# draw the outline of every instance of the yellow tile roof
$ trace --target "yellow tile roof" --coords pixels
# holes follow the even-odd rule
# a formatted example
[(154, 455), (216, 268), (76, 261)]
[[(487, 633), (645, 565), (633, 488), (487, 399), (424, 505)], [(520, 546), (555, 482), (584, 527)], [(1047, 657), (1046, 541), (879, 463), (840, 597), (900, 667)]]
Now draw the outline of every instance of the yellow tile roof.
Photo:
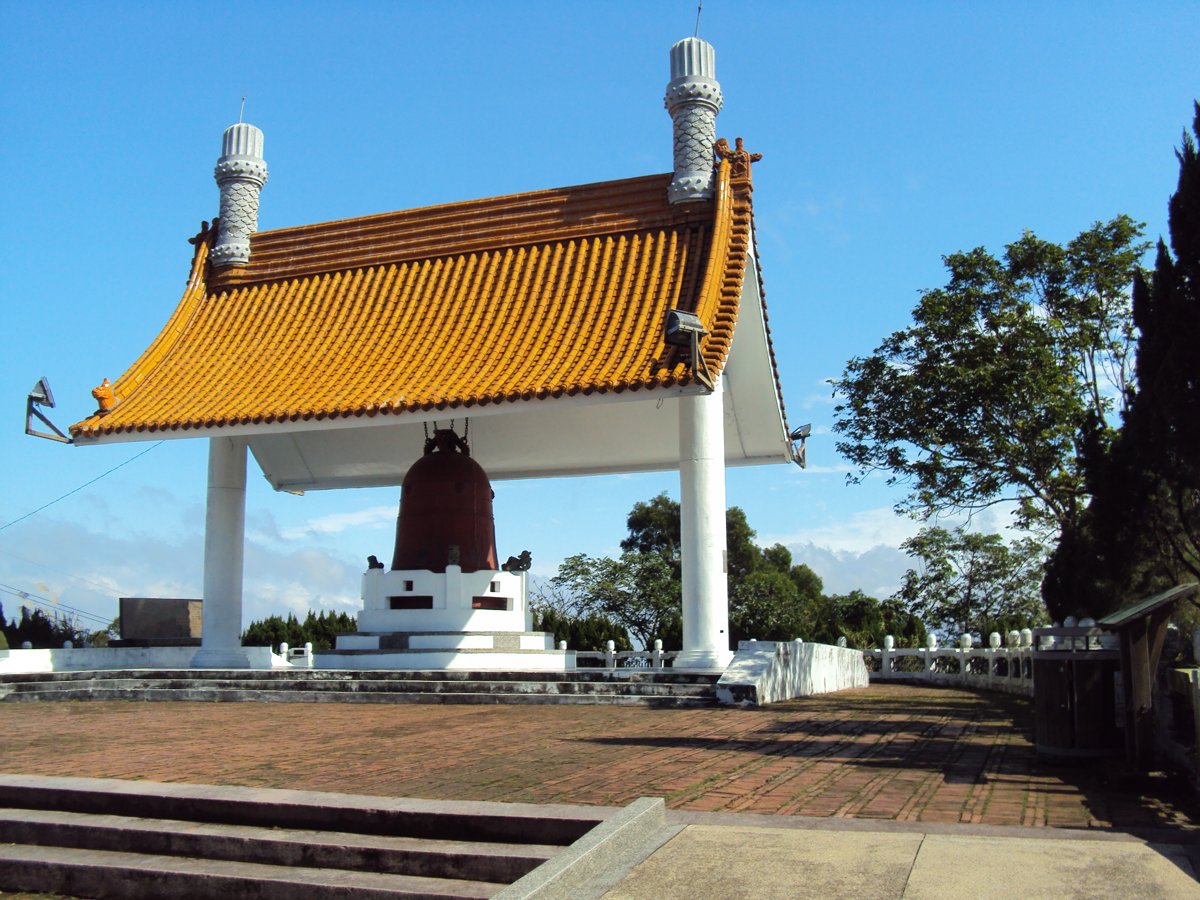
[(114, 406), (73, 425), (70, 432), (81, 439), (243, 425), (451, 410), (585, 394), (648, 390), (691, 384), (685, 357), (663, 343), (663, 318), (670, 307), (695, 311), (709, 330), (701, 348), (710, 372), (720, 373), (730, 348), (751, 241), (750, 182), (727, 157), (721, 164), (713, 201), (672, 206), (666, 203), (668, 176), (655, 176), (481, 200), (258, 233), (247, 266), (213, 270), (206, 261), (215, 236), (211, 229), (198, 235), (190, 279), (178, 307), (148, 349), (112, 386)]

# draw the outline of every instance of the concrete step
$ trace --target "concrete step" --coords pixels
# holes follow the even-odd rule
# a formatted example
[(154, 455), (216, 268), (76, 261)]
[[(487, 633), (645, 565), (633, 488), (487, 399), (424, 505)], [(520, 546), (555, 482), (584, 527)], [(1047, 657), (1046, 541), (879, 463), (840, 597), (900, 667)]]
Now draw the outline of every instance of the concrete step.
[(382, 900), (386, 898), (490, 898), (501, 886), (494, 883), (306, 867), (285, 867), (246, 862), (74, 848), (10, 844), (0, 846), (0, 886), (6, 891), (38, 891), (84, 898), (156, 898), (160, 900), (224, 900), (237, 897), (253, 897), (257, 900), (349, 900)]
[(0, 774), (0, 887), (0, 891), (37, 891), (81, 897), (277, 898), (490, 897), (516, 881), (526, 879), (605, 823), (612, 810), (517, 804), (446, 802), (219, 786)]
[(201, 823), (178, 820), (33, 809), (0, 809), (0, 844), (6, 843), (229, 860), (282, 866), (356, 870), (510, 884), (546, 861), (562, 848), (555, 845), (532, 845), (423, 839), (305, 829)]
[(217, 690), (286, 690), (316, 692), (437, 692), (581, 694), (598, 693), (650, 696), (705, 696), (712, 684), (659, 682), (526, 680), (480, 678), (474, 681), (412, 678), (394, 678), (386, 679), (364, 678), (346, 682), (302, 679), (274, 681), (233, 677), (209, 679), (125, 677), (106, 677), (104, 673), (95, 673), (95, 677), (88, 680), (28, 682), (12, 686), (17, 693), (39, 690), (61, 690), (82, 687), (101, 689), (154, 688), (169, 690), (201, 688)]
[(716, 678), (711, 673), (661, 668), (654, 670), (643, 668), (587, 668), (565, 672), (545, 672), (444, 670), (348, 670), (344, 668), (260, 668), (256, 670), (220, 668), (134, 668), (130, 670), (99, 670), (0, 674), (0, 682), (10, 684), (57, 682), (83, 682), (99, 677), (185, 679), (197, 682), (235, 678), (257, 682), (310, 682), (353, 683), (365, 681), (437, 679), (449, 682), (475, 682), (480, 679), (498, 682), (575, 682), (653, 684), (712, 684)]
[(636, 673), (536, 673), (496, 672), (463, 673), (394, 671), (348, 672), (337, 670), (255, 670), (171, 671), (134, 670), (122, 671), (48, 673), (0, 678), (0, 700), (17, 701), (66, 699), (299, 702), (454, 703), (576, 703), (694, 707), (715, 705), (715, 676), (695, 673), (644, 672)]
[(213, 824), (328, 831), (352, 834), (508, 844), (565, 846), (579, 839), (603, 820), (605, 811), (495, 803), (438, 802), (407, 798), (384, 798), (314, 792), (100, 779), (0, 774), (0, 796), (8, 810), (47, 810), (98, 815), (124, 815), (135, 809), (139, 818), (172, 820)]
[(39, 892), (83, 898), (289, 898), (457, 898), (559, 896), (582, 900), (601, 897), (626, 872), (681, 830), (666, 823), (662, 798), (642, 798), (623, 808), (441, 801), (224, 786), (0, 774), (0, 797), (9, 805), (0, 811), (0, 892)]
[(718, 705), (714, 697), (624, 695), (607, 693), (567, 694), (541, 693), (536, 694), (463, 692), (450, 693), (393, 691), (368, 693), (352, 692), (312, 692), (287, 690), (184, 688), (174, 690), (158, 688), (117, 688), (105, 689), (82, 686), (49, 690), (28, 690), (3, 697), (7, 702), (70, 700), (215, 702), (277, 702), (300, 703), (326, 702), (357, 703), (487, 704), (549, 705), (554, 704), (644, 706), (662, 708), (703, 708)]

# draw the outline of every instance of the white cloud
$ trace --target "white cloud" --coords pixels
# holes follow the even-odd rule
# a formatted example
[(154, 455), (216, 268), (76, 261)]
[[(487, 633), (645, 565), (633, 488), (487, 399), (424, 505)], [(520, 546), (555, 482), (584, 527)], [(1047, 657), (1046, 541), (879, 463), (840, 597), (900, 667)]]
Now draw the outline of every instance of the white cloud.
[(371, 529), (394, 525), (398, 509), (395, 504), (373, 506), (350, 512), (332, 514), (311, 519), (301, 525), (284, 528), (280, 532), (280, 537), (286, 540), (295, 540), (339, 533), (352, 529)]
[(899, 589), (904, 573), (909, 567), (909, 557), (896, 547), (879, 545), (860, 552), (833, 550), (810, 543), (787, 545), (792, 554), (794, 563), (807, 565), (821, 577), (826, 594), (842, 594), (857, 590), (879, 599), (885, 599)]
[[(44, 597), (58, 597), (62, 605), (78, 609), (107, 622), (116, 616), (121, 596), (195, 598), (203, 596), (203, 537), (197, 532), (159, 535), (99, 530), (60, 520), (39, 518), (7, 531), (0, 552), (0, 583)], [(308, 609), (353, 611), (361, 605), (358, 595), (361, 568), (343, 554), (299, 541), (281, 549), (276, 541), (249, 535), (246, 542), (243, 597), (243, 625), (273, 614), (306, 616)], [(6, 617), (19, 614), (21, 599), (8, 592), (0, 597)], [(98, 624), (90, 619), (83, 624), (93, 628)]]
[(903, 541), (914, 535), (920, 530), (921, 524), (904, 516), (897, 515), (891, 507), (878, 507), (857, 512), (840, 521), (805, 527), (789, 533), (759, 536), (764, 544), (782, 543), (788, 546), (809, 544), (836, 552), (856, 554), (864, 552), (880, 545), (898, 548)]

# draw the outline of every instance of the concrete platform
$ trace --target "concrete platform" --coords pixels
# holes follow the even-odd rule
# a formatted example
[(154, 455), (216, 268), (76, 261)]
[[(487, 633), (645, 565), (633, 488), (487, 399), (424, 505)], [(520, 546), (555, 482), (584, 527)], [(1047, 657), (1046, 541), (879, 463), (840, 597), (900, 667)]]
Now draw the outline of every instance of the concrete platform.
[[(668, 824), (687, 829), (608, 888), (615, 897), (838, 896), (838, 879), (854, 877), (853, 896), (904, 897), (956, 895), (1021, 897), (1200, 896), (1192, 874), (1200, 868), (1200, 814), (1185, 784), (1165, 775), (1137, 776), (1109, 763), (1048, 764), (1034, 753), (1030, 703), (1022, 698), (937, 688), (879, 685), (758, 708), (657, 709), (617, 706), (462, 706), (238, 703), (0, 703), (0, 772), (121, 778), (312, 790), (455, 801), (495, 801), (623, 807), (646, 795), (666, 798)], [(735, 873), (756, 890), (718, 892)], [(691, 886), (667, 884), (692, 872)], [(1098, 885), (1077, 864), (1108, 879)], [(1149, 879), (1133, 894), (1129, 879)]]
[[(956, 826), (949, 830), (867, 829), (830, 829), (826, 824), (781, 828), (778, 823), (749, 825), (744, 817), (717, 815), (689, 825), (603, 895), (606, 900), (722, 900), (734, 897), (775, 898), (902, 898), (906, 900), (939, 900), (954, 895), (976, 898), (1119, 898), (1152, 897), (1164, 900), (1196, 900), (1200, 889), (1191, 857), (1194, 847), (1175, 843), (1147, 842), (1132, 838), (1076, 835)], [(680, 822), (681, 817), (668, 815), (668, 821)]]

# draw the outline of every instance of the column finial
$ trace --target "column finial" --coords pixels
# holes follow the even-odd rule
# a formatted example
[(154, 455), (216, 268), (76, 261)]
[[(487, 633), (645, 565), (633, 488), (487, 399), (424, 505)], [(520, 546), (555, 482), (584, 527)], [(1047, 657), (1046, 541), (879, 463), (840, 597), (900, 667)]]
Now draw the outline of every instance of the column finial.
[(250, 259), (250, 237), (258, 228), (259, 195), (268, 178), (268, 168), (263, 156), (264, 133), (253, 125), (239, 121), (226, 129), (223, 135), (222, 152), (214, 171), (214, 177), (220, 189), (219, 227), (216, 244), (209, 255), (213, 266), (245, 265)]
[(674, 175), (668, 190), (669, 203), (709, 199), (712, 195), (714, 172), (714, 145), (716, 138), (715, 120), (723, 104), (723, 94), (715, 76), (715, 52), (712, 45), (697, 37), (688, 37), (673, 45), (670, 52), (670, 80), (666, 88), (664, 104), (673, 121)]

